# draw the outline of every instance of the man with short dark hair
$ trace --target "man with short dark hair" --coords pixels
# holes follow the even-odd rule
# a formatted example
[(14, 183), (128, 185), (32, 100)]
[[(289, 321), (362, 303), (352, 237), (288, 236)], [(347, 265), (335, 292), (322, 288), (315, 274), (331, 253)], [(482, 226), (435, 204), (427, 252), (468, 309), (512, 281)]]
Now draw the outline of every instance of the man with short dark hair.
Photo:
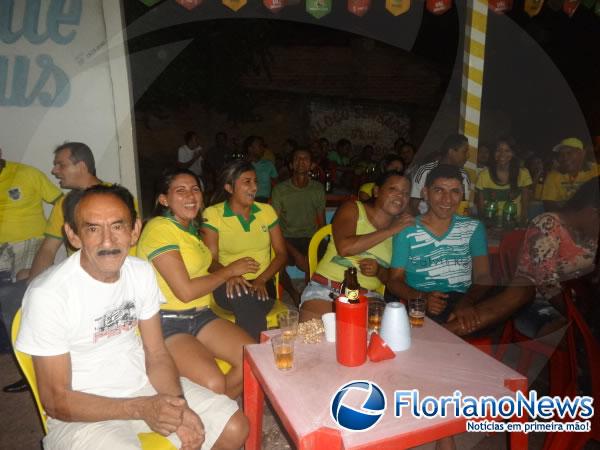
[[(64, 189), (83, 189), (102, 183), (96, 175), (95, 160), (90, 148), (86, 144), (78, 142), (66, 142), (55, 149), (53, 167), (51, 172), (59, 181), (60, 186)], [(51, 213), (44, 233), (45, 237), (34, 259), (29, 276), (30, 280), (52, 265), (59, 249), (63, 242), (63, 226), (64, 222), (63, 211), (63, 196), (55, 205)]]
[[(312, 164), (311, 151), (304, 149), (295, 149), (291, 155), (291, 163), (292, 177), (276, 185), (273, 190), (272, 197), (272, 204), (277, 213), (285, 240), (288, 253), (288, 265), (294, 265), (304, 272), (308, 274), (308, 248), (311, 238), (317, 230), (325, 224), (325, 192), (322, 184), (311, 179), (309, 175)], [(284, 268), (281, 273), (283, 285), (291, 296), (294, 302), (298, 307), (300, 300), (300, 296), (293, 286)]]
[(255, 199), (259, 202), (267, 203), (271, 195), (271, 188), (272, 184), (278, 177), (278, 173), (273, 163), (264, 157), (266, 146), (263, 138), (259, 136), (249, 136), (244, 141), (243, 148), (248, 160), (251, 162), (255, 170), (257, 179), (257, 190)]
[(463, 135), (457, 134), (448, 136), (444, 141), (442, 145), (441, 155), (439, 159), (422, 165), (415, 170), (412, 181), (411, 198), (411, 211), (415, 214), (423, 214), (427, 212), (427, 204), (423, 198), (422, 191), (429, 172), (440, 164), (447, 164), (459, 168), (462, 177), (463, 193), (463, 200), (469, 201), (472, 189), (470, 180), (466, 172), (463, 167), (468, 158), (468, 139)]
[(463, 177), (457, 166), (439, 164), (429, 172), (423, 190), (423, 196), (428, 205), (428, 211), (423, 215), (416, 217), (415, 225), (406, 228), (393, 238), (393, 254), (389, 278), (387, 286), (393, 294), (403, 299), (426, 298), (428, 315), (443, 324), (452, 313), (466, 327), (479, 320), (472, 306), (481, 299), (492, 283), (489, 271), (486, 234), (483, 224), (477, 220), (455, 214), (463, 197)]
[(154, 431), (167, 437), (179, 449), (240, 448), (248, 431), (247, 421), (233, 400), (197, 385), (179, 375), (162, 337), (158, 311), (163, 298), (150, 263), (126, 255), (139, 236), (142, 221), (137, 219), (132, 196), (123, 187), (98, 185), (83, 191), (73, 191), (66, 202), (65, 232), (71, 244), (79, 250), (63, 262), (35, 279), (30, 285), (24, 298), (22, 323), (16, 344), (17, 349), (32, 356), (41, 402), (48, 416), (48, 433), (44, 439), (44, 449), (80, 448), (140, 448), (137, 434)]

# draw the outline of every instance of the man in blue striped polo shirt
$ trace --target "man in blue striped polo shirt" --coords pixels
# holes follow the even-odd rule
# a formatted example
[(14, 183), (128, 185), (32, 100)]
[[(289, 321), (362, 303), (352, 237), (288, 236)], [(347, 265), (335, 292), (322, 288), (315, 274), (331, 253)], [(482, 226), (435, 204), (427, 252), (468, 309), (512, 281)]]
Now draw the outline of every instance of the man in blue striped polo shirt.
[(403, 299), (426, 298), (428, 316), (441, 323), (456, 318), (466, 329), (476, 325), (479, 319), (473, 305), (482, 298), (492, 282), (489, 272), (486, 232), (482, 223), (472, 218), (457, 215), (456, 212), (464, 194), (462, 173), (456, 166), (441, 164), (429, 171), (423, 191), (424, 198), (428, 205), (428, 211), (416, 218), (415, 225), (406, 228), (393, 238), (393, 254), (387, 287), (394, 294)]

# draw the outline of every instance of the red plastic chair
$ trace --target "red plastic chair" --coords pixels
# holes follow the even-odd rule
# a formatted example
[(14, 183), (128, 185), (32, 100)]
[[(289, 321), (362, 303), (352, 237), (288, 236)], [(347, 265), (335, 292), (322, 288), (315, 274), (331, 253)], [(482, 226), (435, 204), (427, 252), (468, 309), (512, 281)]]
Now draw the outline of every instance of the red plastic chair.
[[(582, 342), (591, 385), (592, 392), (588, 394), (595, 399), (600, 398), (600, 344), (591, 332), (577, 307), (573, 298), (573, 292), (578, 291), (573, 283), (566, 283), (563, 289), (563, 296), (570, 325), (567, 334), (567, 343), (570, 367), (570, 376), (563, 395), (572, 397), (578, 394), (577, 365), (577, 346)], [(590, 419), (591, 423), (591, 431), (587, 432), (568, 433), (562, 432), (548, 433), (544, 443), (543, 450), (561, 450), (565, 449), (574, 450), (582, 449), (589, 440), (600, 440), (600, 415), (596, 414)], [(572, 421), (567, 415), (563, 421)], [(578, 334), (580, 340), (576, 339)]]
[[(508, 320), (505, 326), (497, 348), (496, 355), (497, 359), (502, 360), (509, 345), (514, 344), (519, 347), (520, 352), (517, 369), (522, 375), (527, 375), (535, 354), (544, 355), (549, 361), (550, 390), (552, 395), (559, 395), (565, 391), (569, 378), (569, 371), (573, 369), (570, 364), (567, 352), (556, 347), (532, 338), (521, 333), (516, 329), (512, 320)], [(526, 230), (516, 230), (504, 236), (499, 246), (499, 257), (502, 274), (502, 280), (507, 284), (513, 277), (517, 269), (520, 250), (526, 234)]]
[(515, 230), (505, 235), (502, 239), (499, 246), (499, 260), (502, 279), (505, 283), (509, 282), (516, 271), (517, 267), (520, 250), (526, 234), (526, 230), (522, 229)]

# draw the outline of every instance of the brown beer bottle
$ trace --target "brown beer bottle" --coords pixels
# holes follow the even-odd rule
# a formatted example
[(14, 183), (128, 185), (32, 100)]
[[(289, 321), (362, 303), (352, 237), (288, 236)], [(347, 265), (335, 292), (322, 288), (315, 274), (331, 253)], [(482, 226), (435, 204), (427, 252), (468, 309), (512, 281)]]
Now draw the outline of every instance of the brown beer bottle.
[(359, 296), (360, 286), (357, 279), (357, 269), (353, 267), (346, 269), (344, 276), (344, 281), (342, 285), (342, 294), (348, 298), (349, 303), (359, 303)]

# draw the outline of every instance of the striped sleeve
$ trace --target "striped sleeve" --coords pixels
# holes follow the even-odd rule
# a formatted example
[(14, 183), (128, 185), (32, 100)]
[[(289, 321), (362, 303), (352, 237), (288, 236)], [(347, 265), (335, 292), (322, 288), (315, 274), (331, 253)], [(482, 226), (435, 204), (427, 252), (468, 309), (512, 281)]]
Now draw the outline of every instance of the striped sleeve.
[(201, 227), (207, 228), (212, 230), (218, 233), (219, 229), (219, 216), (222, 215), (222, 212), (214, 206), (212, 206), (207, 208), (203, 211), (202, 216), (204, 220), (201, 224)]
[(268, 204), (265, 204), (261, 205), (262, 210), (264, 213), (265, 217), (265, 221), (269, 229), (273, 228), (275, 226), (279, 223), (279, 220), (277, 214), (272, 206)]
[(167, 219), (160, 217), (156, 217), (148, 222), (144, 229), (137, 246), (137, 256), (143, 259), (150, 261), (160, 255), (170, 251), (179, 251), (179, 231), (176, 226), (171, 223)]

